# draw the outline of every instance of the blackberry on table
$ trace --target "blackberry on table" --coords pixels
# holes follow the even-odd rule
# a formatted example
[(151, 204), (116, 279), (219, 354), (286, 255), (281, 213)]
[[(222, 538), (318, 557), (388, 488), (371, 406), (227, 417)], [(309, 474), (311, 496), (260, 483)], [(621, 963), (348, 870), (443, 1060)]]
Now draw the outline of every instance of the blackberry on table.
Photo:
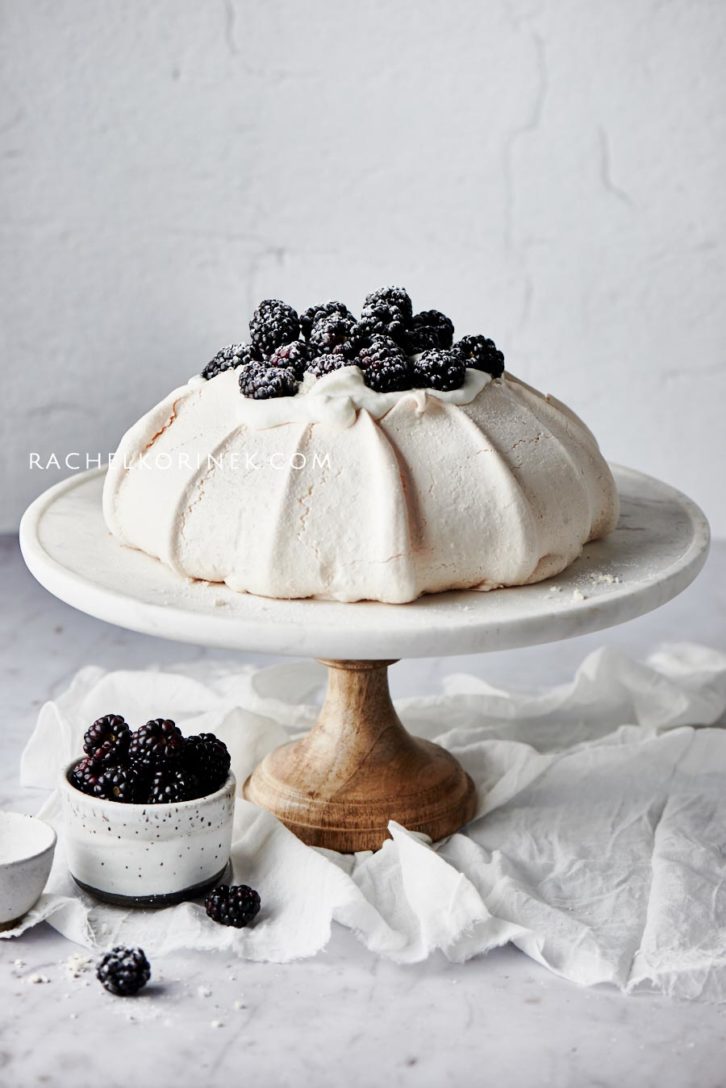
[(297, 339), (299, 335), (299, 319), (295, 310), (280, 299), (268, 299), (261, 302), (255, 311), (249, 324), (251, 341), (257, 355), (261, 358), (267, 358), (280, 346)]
[(269, 358), (268, 366), (285, 367), (292, 369), (297, 380), (302, 380), (308, 364), (309, 350), (307, 343), (303, 340), (298, 339), (275, 349)]
[(211, 793), (222, 787), (226, 781), (229, 773), (231, 762), (230, 754), (225, 743), (212, 734), (204, 733), (186, 738), (184, 748), (183, 761), (185, 769), (197, 777), (202, 794)]
[(239, 381), (240, 390), (244, 396), (257, 400), (274, 398), (286, 396), (294, 396), (298, 388), (298, 383), (293, 368), (278, 366), (270, 366), (264, 363), (256, 363), (246, 367), (240, 372)]
[(83, 749), (85, 753), (106, 764), (118, 763), (127, 755), (131, 733), (131, 729), (122, 716), (114, 714), (108, 714), (96, 720), (84, 734)]
[(140, 764), (132, 764), (128, 766), (120, 765), (106, 768), (103, 775), (103, 795), (106, 799), (120, 803), (143, 803), (146, 799), (149, 786), (149, 771)]
[(489, 374), (495, 378), (499, 378), (504, 371), (504, 355), (496, 346), (494, 341), (481, 335), (471, 335), (462, 337), (455, 346), (464, 356), (468, 367), (482, 371)]
[(463, 355), (455, 350), (432, 349), (425, 352), (417, 359), (413, 363), (414, 384), (432, 388), (442, 391), (447, 391), (460, 388), (465, 379), (466, 367)]
[(158, 769), (154, 774), (146, 796), (147, 802), (151, 804), (175, 804), (194, 799), (202, 795), (202, 791), (197, 777), (184, 767), (169, 766)]
[(222, 372), (242, 365), (246, 365), (253, 360), (253, 349), (248, 343), (230, 344), (219, 351), (206, 365), (200, 374), (205, 380), (210, 380)]
[(117, 946), (103, 956), (97, 966), (97, 977), (107, 991), (117, 996), (131, 996), (139, 992), (148, 982), (151, 976), (150, 965), (142, 949)]
[(182, 733), (173, 721), (165, 719), (154, 719), (139, 727), (131, 736), (128, 755), (131, 761), (153, 769), (175, 763), (182, 755), (184, 740)]
[(350, 358), (355, 353), (360, 331), (354, 316), (336, 313), (320, 319), (312, 328), (309, 339), (311, 354), (315, 356), (323, 354), (342, 354)]
[(99, 798), (105, 797), (105, 776), (106, 768), (103, 762), (93, 759), (90, 755), (79, 761), (72, 769), (69, 774), (69, 780), (74, 787), (87, 795)]
[(259, 912), (261, 904), (259, 894), (253, 889), (244, 885), (219, 885), (208, 894), (205, 901), (205, 906), (208, 916), (221, 925), (231, 926), (241, 928), (249, 924)]
[(407, 331), (407, 345), (410, 353), (417, 353), (436, 348), (446, 349), (451, 347), (453, 341), (454, 327), (450, 319), (440, 311), (434, 310), (426, 310), (413, 316)]
[(320, 355), (313, 359), (308, 365), (308, 371), (319, 378), (338, 369), (351, 365), (354, 361), (339, 353), (332, 353), (330, 354)]
[(308, 339), (313, 328), (322, 319), (335, 315), (354, 318), (352, 314), (346, 305), (336, 300), (331, 300), (326, 302), (309, 307), (300, 316), (300, 329), (303, 336)]
[(362, 371), (365, 384), (379, 393), (411, 388), (411, 368), (409, 362), (401, 348), (388, 336), (374, 335), (366, 345), (361, 348), (353, 361)]

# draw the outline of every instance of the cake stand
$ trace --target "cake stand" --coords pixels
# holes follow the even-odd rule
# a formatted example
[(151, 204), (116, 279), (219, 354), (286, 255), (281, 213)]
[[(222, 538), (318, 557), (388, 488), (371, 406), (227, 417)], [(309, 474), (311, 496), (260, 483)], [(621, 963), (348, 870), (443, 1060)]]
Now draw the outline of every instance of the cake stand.
[(622, 502), (619, 526), (606, 540), (587, 545), (579, 560), (557, 577), (537, 585), (484, 593), (464, 591), (432, 595), (405, 605), (276, 600), (235, 593), (223, 585), (185, 580), (143, 553), (123, 547), (107, 532), (101, 513), (103, 469), (79, 474), (52, 487), (30, 506), (21, 523), (20, 538), (25, 562), (38, 581), (59, 599), (99, 619), (146, 634), (227, 649), (320, 657), (328, 668), (328, 689), (319, 719), (308, 735), (269, 754), (244, 784), (245, 797), (271, 810), (306, 843), (346, 852), (380, 847), (391, 818), (436, 840), (454, 832), (475, 815), (475, 787), (456, 760), (440, 746), (409, 736), (396, 714), (389, 693), (387, 669), (400, 658), (463, 654), (514, 648), (563, 639), (618, 624), (658, 607), (682, 591), (700, 571), (708, 550), (709, 533), (707, 519), (691, 500), (664, 483), (627, 469), (614, 468)]

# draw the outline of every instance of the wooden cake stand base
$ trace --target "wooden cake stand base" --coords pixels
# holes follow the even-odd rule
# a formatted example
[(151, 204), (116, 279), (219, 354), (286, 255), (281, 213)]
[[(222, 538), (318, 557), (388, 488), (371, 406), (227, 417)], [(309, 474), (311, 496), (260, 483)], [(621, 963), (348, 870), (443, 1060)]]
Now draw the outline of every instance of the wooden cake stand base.
[(473, 782), (449, 753), (436, 744), (409, 736), (397, 715), (388, 690), (388, 667), (396, 661), (363, 661), (323, 660), (329, 671), (326, 698), (316, 725), (303, 739), (286, 745), (269, 754), (245, 782), (244, 796), (269, 810), (306, 843), (342, 852), (378, 849), (388, 836), (388, 821), (394, 820), (411, 830), (422, 831), (436, 841), (458, 830), (475, 815), (476, 794)]

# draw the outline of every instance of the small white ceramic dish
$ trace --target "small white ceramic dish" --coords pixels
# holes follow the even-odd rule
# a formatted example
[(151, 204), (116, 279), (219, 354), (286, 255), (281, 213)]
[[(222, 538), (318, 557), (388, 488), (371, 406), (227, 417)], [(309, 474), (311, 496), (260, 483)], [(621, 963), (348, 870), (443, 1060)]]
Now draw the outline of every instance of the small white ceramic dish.
[(75, 760), (64, 771), (60, 783), (64, 813), (66, 857), (71, 874), (78, 885), (97, 898), (117, 905), (134, 906), (166, 905), (197, 897), (221, 880), (229, 863), (236, 783), (231, 773), (222, 789), (197, 799), (173, 804), (139, 804), (121, 803), (92, 797), (76, 789), (67, 778)]
[(55, 830), (48, 824), (38, 818), (18, 813), (2, 811), (0, 815), (0, 929), (11, 929), (35, 904), (44, 890), (51, 868), (57, 836)]

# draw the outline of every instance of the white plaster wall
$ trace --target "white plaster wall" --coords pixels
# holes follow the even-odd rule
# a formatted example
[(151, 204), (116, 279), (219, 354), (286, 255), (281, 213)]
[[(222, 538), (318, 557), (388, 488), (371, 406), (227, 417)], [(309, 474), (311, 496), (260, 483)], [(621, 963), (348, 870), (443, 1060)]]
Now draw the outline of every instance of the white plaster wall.
[(726, 322), (724, 302), (726, 181), (726, 3), (695, 0), (486, 0), (3, 0), (0, 89), (1, 221), (2, 496), (0, 528), (13, 529), (26, 503), (59, 475), (27, 471), (28, 452), (107, 451), (139, 413), (203, 364), (217, 347), (245, 335), (248, 312), (261, 296), (283, 296), (299, 306), (334, 295), (356, 306), (368, 289), (390, 282), (406, 284), (420, 307), (440, 306), (452, 315), (460, 331), (484, 331), (501, 343), (512, 371), (568, 401), (591, 424), (608, 456), (673, 481), (701, 501), (718, 532), (726, 534)]

